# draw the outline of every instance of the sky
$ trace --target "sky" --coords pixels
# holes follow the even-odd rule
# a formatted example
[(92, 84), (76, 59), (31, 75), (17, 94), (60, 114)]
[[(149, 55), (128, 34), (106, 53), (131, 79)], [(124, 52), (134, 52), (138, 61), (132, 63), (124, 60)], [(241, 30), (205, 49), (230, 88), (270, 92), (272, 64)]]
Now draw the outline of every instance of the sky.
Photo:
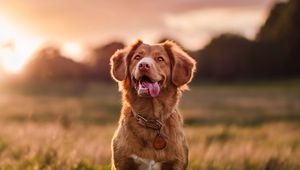
[(62, 46), (62, 52), (66, 55), (70, 56), (75, 60), (79, 61), (83, 59), (85, 48), (92, 45), (104, 44), (114, 40), (118, 40), (127, 43), (135, 41), (139, 37), (148, 43), (154, 43), (163, 37), (170, 37), (178, 41), (186, 48), (192, 50), (201, 48), (208, 43), (211, 38), (225, 32), (237, 33), (253, 39), (261, 24), (263, 24), (268, 14), (270, 8), (277, 0), (150, 0), (53, 0), (49, 1), (33, 0), (0, 0), (0, 64), (6, 70), (13, 72), (18, 72), (36, 50), (44, 44), (50, 42)]

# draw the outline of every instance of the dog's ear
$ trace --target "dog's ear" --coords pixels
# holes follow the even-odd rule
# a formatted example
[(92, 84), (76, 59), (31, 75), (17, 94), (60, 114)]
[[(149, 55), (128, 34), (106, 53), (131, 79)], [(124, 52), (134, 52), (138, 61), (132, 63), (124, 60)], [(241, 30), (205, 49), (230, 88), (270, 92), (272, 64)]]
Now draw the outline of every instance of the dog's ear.
[(117, 50), (112, 56), (110, 60), (111, 70), (111, 74), (113, 78), (117, 81), (121, 81), (125, 80), (126, 76), (127, 76), (128, 68), (129, 60), (127, 59), (129, 58), (133, 55), (135, 51), (139, 46), (142, 42), (141, 40), (137, 40), (134, 44), (123, 49)]
[(121, 81), (124, 80), (127, 74), (126, 57), (128, 52), (128, 48), (123, 48), (125, 49), (118, 50), (113, 54), (110, 60), (111, 70), (111, 74), (113, 78), (117, 81)]
[(196, 65), (196, 61), (185, 52), (179, 46), (173, 42), (169, 41), (164, 42), (164, 46), (167, 52), (170, 57), (172, 64), (172, 75), (171, 79), (174, 84), (178, 87), (180, 87), (188, 83), (192, 80), (195, 71)]

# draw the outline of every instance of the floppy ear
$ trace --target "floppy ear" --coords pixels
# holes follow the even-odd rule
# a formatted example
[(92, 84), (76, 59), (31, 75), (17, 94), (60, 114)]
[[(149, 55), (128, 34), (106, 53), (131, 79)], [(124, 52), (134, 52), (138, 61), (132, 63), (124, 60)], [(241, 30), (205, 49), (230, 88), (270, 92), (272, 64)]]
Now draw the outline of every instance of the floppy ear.
[(111, 70), (111, 74), (113, 78), (117, 81), (121, 81), (125, 80), (126, 76), (127, 76), (128, 68), (129, 61), (132, 56), (137, 48), (142, 44), (142, 42), (141, 40), (137, 40), (134, 44), (130, 46), (120, 50), (117, 50), (112, 56), (110, 60)]
[(112, 56), (110, 60), (111, 70), (111, 74), (113, 78), (117, 81), (121, 81), (125, 79), (127, 74), (126, 57), (128, 52), (128, 48), (124, 48), (126, 49), (117, 50)]
[(166, 41), (164, 44), (165, 47), (167, 52), (171, 59), (172, 63), (172, 82), (178, 87), (180, 87), (188, 83), (192, 80), (195, 70), (196, 61), (185, 52), (176, 44), (175, 43), (170, 41)]

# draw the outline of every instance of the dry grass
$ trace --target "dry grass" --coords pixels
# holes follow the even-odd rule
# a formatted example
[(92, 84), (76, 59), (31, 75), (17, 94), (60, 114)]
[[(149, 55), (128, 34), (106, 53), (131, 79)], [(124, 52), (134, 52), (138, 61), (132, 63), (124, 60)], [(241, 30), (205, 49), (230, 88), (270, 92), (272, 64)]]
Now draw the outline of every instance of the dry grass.
[[(49, 85), (45, 86), (15, 85), (1, 84), (0, 89), (0, 169), (74, 169), (78, 170), (89, 169), (109, 169), (110, 155), (110, 140), (116, 127), (120, 105), (120, 96), (116, 87), (109, 84), (91, 84), (87, 85), (77, 84)], [(300, 82), (295, 82), (222, 85), (197, 85), (192, 87), (192, 91), (185, 93), (180, 107), (186, 119), (186, 133), (190, 148), (190, 164), (189, 169), (198, 170), (226, 169), (230, 170), (251, 169), (300, 169), (300, 163), (298, 159), (300, 155)]]

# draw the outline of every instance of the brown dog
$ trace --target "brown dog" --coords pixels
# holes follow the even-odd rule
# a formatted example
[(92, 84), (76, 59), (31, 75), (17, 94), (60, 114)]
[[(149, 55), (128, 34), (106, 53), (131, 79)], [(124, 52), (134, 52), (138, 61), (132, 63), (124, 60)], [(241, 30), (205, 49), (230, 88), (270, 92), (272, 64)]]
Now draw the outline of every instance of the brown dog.
[(147, 170), (155, 169), (172, 170), (183, 170), (187, 168), (188, 160), (188, 150), (183, 131), (181, 116), (177, 109), (178, 104), (182, 89), (187, 88), (186, 84), (190, 82), (193, 76), (195, 69), (195, 61), (179, 47), (175, 43), (168, 41), (162, 44), (152, 45), (145, 44), (139, 40), (134, 44), (124, 49), (116, 51), (111, 60), (111, 73), (114, 79), (119, 83), (119, 87), (122, 92), (123, 100), (123, 106), (118, 128), (116, 131), (112, 140), (112, 170), (136, 170), (140, 169)]

